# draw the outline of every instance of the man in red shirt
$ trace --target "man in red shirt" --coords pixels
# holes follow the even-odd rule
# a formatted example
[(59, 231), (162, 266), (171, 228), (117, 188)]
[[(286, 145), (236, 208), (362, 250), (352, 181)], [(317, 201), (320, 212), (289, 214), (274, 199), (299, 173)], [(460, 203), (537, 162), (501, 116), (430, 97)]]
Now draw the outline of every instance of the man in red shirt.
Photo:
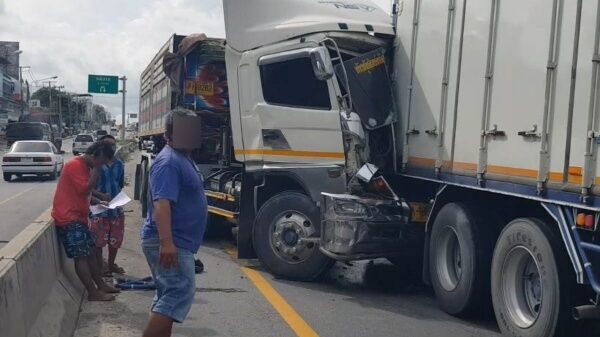
[(100, 173), (101, 167), (114, 157), (114, 151), (111, 145), (104, 142), (96, 142), (86, 150), (85, 154), (74, 158), (65, 164), (54, 197), (52, 213), (59, 239), (64, 247), (68, 257), (74, 259), (76, 273), (88, 292), (88, 300), (93, 301), (107, 301), (114, 300), (114, 294), (120, 291), (105, 283), (102, 278), (94, 252), (95, 245), (88, 227), (89, 206), (92, 199), (91, 194), (95, 187)]

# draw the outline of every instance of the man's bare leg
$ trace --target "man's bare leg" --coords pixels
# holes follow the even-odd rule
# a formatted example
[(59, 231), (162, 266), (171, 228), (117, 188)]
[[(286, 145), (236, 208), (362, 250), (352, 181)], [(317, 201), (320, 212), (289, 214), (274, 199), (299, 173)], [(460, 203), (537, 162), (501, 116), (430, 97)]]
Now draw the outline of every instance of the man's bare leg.
[(104, 292), (109, 293), (119, 293), (120, 290), (110, 285), (106, 284), (102, 278), (101, 270), (97, 262), (95, 254), (90, 254), (87, 258), (87, 262), (93, 282), (97, 285), (98, 289)]
[(101, 247), (96, 247), (95, 250), (95, 254), (96, 260), (98, 264), (99, 268), (102, 273), (103, 270), (103, 258), (102, 254), (103, 252), (103, 248)]
[(74, 259), (75, 269), (78, 276), (81, 281), (86, 289), (88, 293), (88, 300), (93, 301), (110, 301), (114, 300), (114, 295), (111, 295), (97, 288), (94, 282), (88, 261), (88, 257), (79, 257)]
[(116, 268), (115, 267), (115, 261), (118, 249), (119, 248), (115, 248), (109, 245), (108, 248), (108, 270), (112, 272), (114, 272)]
[(143, 337), (170, 337), (172, 332), (173, 320), (166, 316), (159, 314), (155, 313), (151, 313), (150, 318), (144, 331)]

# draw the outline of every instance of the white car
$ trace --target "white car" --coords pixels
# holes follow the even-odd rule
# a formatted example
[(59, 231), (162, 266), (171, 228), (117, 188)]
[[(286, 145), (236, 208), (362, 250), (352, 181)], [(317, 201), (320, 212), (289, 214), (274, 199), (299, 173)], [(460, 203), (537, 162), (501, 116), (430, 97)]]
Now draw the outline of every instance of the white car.
[(2, 165), (3, 177), (5, 181), (10, 182), (13, 175), (20, 177), (27, 174), (31, 174), (40, 176), (47, 175), (53, 180), (59, 175), (64, 165), (64, 160), (54, 145), (48, 141), (17, 141), (11, 147), (9, 151), (2, 157)]
[(72, 149), (73, 155), (77, 155), (81, 153), (85, 153), (88, 147), (92, 145), (95, 141), (93, 135), (89, 134), (78, 134), (75, 138), (73, 142)]

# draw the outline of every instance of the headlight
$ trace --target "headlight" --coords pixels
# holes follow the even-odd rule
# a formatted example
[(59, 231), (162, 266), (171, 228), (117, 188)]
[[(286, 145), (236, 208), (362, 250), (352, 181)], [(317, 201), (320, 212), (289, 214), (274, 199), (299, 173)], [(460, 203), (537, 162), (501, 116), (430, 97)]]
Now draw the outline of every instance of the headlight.
[(333, 205), (335, 213), (339, 215), (348, 216), (361, 217), (369, 215), (369, 208), (365, 205), (361, 203), (353, 201), (341, 200), (336, 200)]

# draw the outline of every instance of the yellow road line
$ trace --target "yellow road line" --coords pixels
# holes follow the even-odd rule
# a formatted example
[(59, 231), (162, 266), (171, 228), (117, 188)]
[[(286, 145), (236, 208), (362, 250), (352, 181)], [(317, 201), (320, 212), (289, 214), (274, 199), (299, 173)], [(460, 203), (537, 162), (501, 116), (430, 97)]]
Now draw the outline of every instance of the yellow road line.
[(2, 205), (16, 198), (17, 198), (22, 195), (34, 189), (34, 187), (32, 187), (30, 188), (25, 190), (12, 196), (12, 197), (6, 199), (2, 201), (0, 201), (0, 205)]
[[(252, 283), (279, 314), (298, 337), (317, 337), (319, 336), (294, 309), (273, 287), (260, 273), (250, 268), (245, 267), (241, 267), (241, 269)], [(230, 257), (235, 258), (237, 257), (237, 253), (234, 247), (225, 247), (225, 250)]]

